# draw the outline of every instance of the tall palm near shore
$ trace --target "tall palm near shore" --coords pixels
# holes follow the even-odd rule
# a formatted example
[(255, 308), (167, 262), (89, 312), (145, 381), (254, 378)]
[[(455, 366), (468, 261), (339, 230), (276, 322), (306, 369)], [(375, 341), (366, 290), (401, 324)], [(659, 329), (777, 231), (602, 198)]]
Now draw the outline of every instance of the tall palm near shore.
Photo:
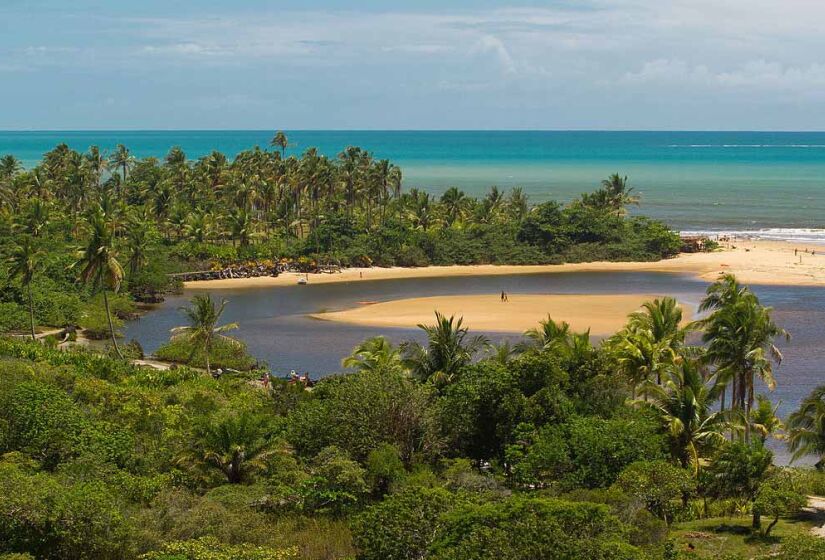
[(441, 195), (440, 202), (444, 208), (445, 222), (446, 227), (452, 226), (455, 222), (463, 220), (466, 215), (468, 210), (469, 200), (464, 192), (455, 187), (451, 187)]
[(638, 205), (640, 200), (640, 196), (632, 194), (633, 188), (628, 186), (627, 181), (627, 177), (622, 177), (618, 174), (614, 174), (602, 181), (602, 187), (607, 196), (607, 200), (610, 205), (616, 212), (617, 218), (626, 212), (626, 206), (631, 204)]
[[(701, 324), (706, 328), (702, 338), (707, 344), (707, 360), (716, 366), (716, 381), (723, 395), (728, 384), (732, 386), (731, 407), (739, 409), (749, 418), (754, 401), (754, 378), (759, 377), (771, 391), (775, 388), (776, 383), (773, 373), (773, 365), (781, 363), (782, 355), (773, 342), (778, 337), (790, 338), (787, 332), (774, 323), (770, 308), (762, 306), (756, 296), (746, 288), (741, 288), (732, 275), (726, 275), (708, 289), (708, 296), (699, 309), (715, 309)], [(746, 424), (745, 440), (750, 438), (750, 427)]]
[(95, 189), (99, 190), (101, 185), (102, 178), (107, 169), (108, 165), (106, 157), (100, 150), (98, 146), (91, 146), (87, 154), (85, 154), (84, 159), (85, 164), (92, 178)]
[(282, 159), (285, 158), (285, 151), (288, 146), (288, 139), (285, 133), (279, 130), (275, 134), (270, 143), (272, 146), (280, 148), (282, 157)]
[(211, 375), (211, 367), (210, 356), (215, 340), (221, 340), (236, 344), (235, 340), (223, 334), (238, 328), (238, 323), (231, 323), (219, 326), (218, 323), (228, 302), (224, 299), (217, 305), (209, 295), (197, 295), (192, 298), (190, 307), (180, 308), (190, 321), (189, 325), (172, 328), (173, 335), (186, 336), (192, 347), (191, 359), (198, 350), (202, 350), (204, 354), (207, 373)]
[(111, 165), (122, 172), (123, 183), (126, 183), (128, 169), (134, 165), (135, 159), (127, 147), (122, 144), (118, 144), (114, 153), (111, 155), (110, 160)]
[(642, 406), (650, 406), (657, 412), (669, 438), (671, 455), (683, 467), (693, 466), (695, 473), (699, 468), (699, 452), (704, 447), (711, 447), (725, 442), (724, 430), (731, 426), (731, 411), (710, 412), (717, 398), (716, 389), (706, 381), (697, 362), (693, 360), (685, 360), (681, 363), (669, 369), (661, 384), (656, 384), (649, 381), (643, 383), (640, 389), (645, 398), (643, 402), (636, 401)]
[(26, 237), (20, 245), (14, 252), (10, 260), (11, 268), (9, 272), (10, 278), (19, 278), (22, 286), (27, 292), (30, 319), (30, 333), (33, 340), (36, 340), (33, 297), (31, 285), (36, 271), (39, 266), (42, 253), (35, 248), (31, 237)]
[(470, 364), (475, 354), (489, 343), (485, 336), (470, 336), (468, 328), (463, 326), (463, 318), (447, 317), (435, 311), (436, 325), (419, 324), (418, 327), (424, 331), (427, 337), (427, 348), (417, 343), (409, 343), (404, 346), (404, 362), (421, 381), (431, 381), (439, 385), (449, 384), (464, 366)]
[(681, 354), (688, 328), (681, 325), (683, 314), (675, 299), (669, 297), (646, 302), (643, 306), (643, 310), (629, 315), (628, 324), (608, 341), (608, 346), (617, 360), (620, 372), (633, 384), (634, 393), (636, 386), (653, 378), (660, 385), (664, 372), (683, 359)]
[(804, 399), (797, 411), (791, 414), (788, 423), (788, 444), (795, 460), (807, 455), (815, 456), (818, 460), (817, 467), (822, 468), (825, 463), (825, 384), (813, 390), (809, 396)]
[(119, 292), (124, 275), (123, 268), (117, 259), (117, 255), (114, 247), (114, 226), (106, 217), (102, 209), (98, 206), (88, 213), (87, 222), (89, 230), (89, 238), (85, 248), (80, 251), (78, 260), (75, 265), (81, 267), (80, 280), (94, 289), (102, 291), (107, 319), (113, 346), (118, 356), (123, 360), (123, 356), (118, 345), (112, 319), (107, 291)]

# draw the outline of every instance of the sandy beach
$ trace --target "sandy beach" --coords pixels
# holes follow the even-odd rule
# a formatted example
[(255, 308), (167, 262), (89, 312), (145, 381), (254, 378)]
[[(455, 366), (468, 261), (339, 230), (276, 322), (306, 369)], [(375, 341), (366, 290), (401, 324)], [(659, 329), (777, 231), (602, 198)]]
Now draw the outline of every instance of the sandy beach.
[[(510, 294), (508, 302), (502, 302), (498, 293), (466, 296), (444, 296), (403, 299), (365, 305), (342, 311), (314, 314), (314, 318), (368, 326), (391, 327), (415, 327), (419, 324), (433, 324), (435, 309), (447, 316), (463, 317), (465, 325), (474, 330), (521, 333), (536, 326), (549, 315), (555, 320), (567, 321), (575, 331), (591, 330), (591, 334), (598, 336), (613, 334), (624, 325), (628, 314), (639, 309), (644, 302), (660, 296), (654, 294), (562, 295)], [(686, 320), (692, 311), (684, 307)]]
[[(312, 284), (417, 278), (528, 274), (585, 271), (642, 271), (690, 274), (711, 282), (721, 273), (734, 273), (741, 282), (751, 284), (825, 286), (825, 247), (813, 245), (806, 247), (817, 254), (801, 252), (795, 256), (794, 249), (805, 250), (806, 245), (771, 241), (736, 241), (729, 247), (710, 253), (682, 254), (674, 258), (655, 262), (602, 262), (520, 266), (506, 265), (438, 266), (415, 268), (351, 268), (334, 274), (308, 274), (308, 282)], [(299, 274), (286, 273), (276, 277), (264, 277), (185, 282), (186, 289), (237, 289), (279, 286), (296, 286)]]

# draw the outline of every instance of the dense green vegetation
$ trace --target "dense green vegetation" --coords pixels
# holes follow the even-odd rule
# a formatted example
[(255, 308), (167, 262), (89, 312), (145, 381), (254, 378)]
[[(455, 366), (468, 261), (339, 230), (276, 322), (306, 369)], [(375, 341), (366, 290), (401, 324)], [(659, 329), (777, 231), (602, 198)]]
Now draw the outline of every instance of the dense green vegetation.
[[(686, 324), (672, 298), (653, 301), (629, 317), (626, 328), (598, 345), (549, 318), (515, 346), (495, 347), (468, 332), (458, 319), (439, 316), (426, 330), (427, 343), (394, 345), (384, 338), (366, 340), (343, 363), (354, 372), (321, 380), (309, 391), (302, 383), (276, 380), (264, 384), (230, 372), (216, 379), (201, 370), (184, 367), (161, 371), (78, 348), (60, 351), (24, 338), (0, 338), (0, 558), (185, 560), (190, 559), (425, 559), (672, 560), (682, 558), (825, 558), (825, 545), (807, 532), (812, 524), (799, 513), (808, 495), (825, 492), (825, 476), (813, 469), (778, 468), (764, 442), (782, 428), (768, 397), (755, 394), (758, 378), (770, 389), (780, 356), (773, 343), (783, 332), (751, 291), (727, 276), (711, 286), (703, 306), (711, 312), (701, 322)], [(825, 434), (823, 388), (811, 395), (789, 422), (790, 445), (799, 453), (822, 457)], [(223, 304), (204, 297), (193, 300), (186, 333), (195, 350), (227, 338), (232, 326), (219, 322)], [(691, 347), (691, 331), (699, 331), (705, 344)]]
[(0, 332), (29, 332), (46, 327), (82, 326), (92, 338), (109, 337), (115, 354), (122, 353), (118, 345), (118, 324), (134, 312), (127, 301), (154, 302), (176, 286), (169, 273), (212, 269), (251, 263), (290, 263), (306, 271), (322, 265), (405, 265), (496, 263), (538, 263), (603, 260), (655, 260), (675, 254), (681, 246), (677, 235), (660, 222), (626, 215), (625, 206), (639, 202), (625, 180), (615, 174), (594, 191), (565, 206), (552, 202), (531, 206), (520, 188), (505, 194), (494, 187), (482, 199), (473, 199), (453, 187), (438, 198), (417, 189), (402, 191), (400, 169), (386, 160), (377, 160), (360, 148), (350, 147), (331, 159), (310, 148), (299, 157), (285, 156), (286, 136), (276, 134), (271, 152), (257, 148), (239, 153), (232, 161), (218, 151), (191, 162), (180, 148), (173, 148), (162, 161), (155, 158), (136, 159), (124, 145), (108, 155), (93, 145), (83, 154), (62, 144), (45, 154), (40, 165), (26, 171), (11, 154), (0, 158)]
[[(264, 379), (243, 344), (229, 336), (236, 325), (220, 321), (226, 303), (196, 296), (159, 357), (182, 365), (164, 371), (132, 364), (140, 345), (119, 343), (119, 329), (141, 302), (155, 301), (176, 287), (169, 273), (248, 262), (288, 262), (308, 270), (320, 265), (417, 265), (467, 263), (523, 263), (664, 258), (679, 250), (679, 238), (662, 223), (627, 215), (626, 207), (639, 201), (618, 174), (566, 206), (550, 202), (531, 207), (519, 188), (505, 194), (494, 188), (479, 201), (451, 188), (438, 198), (414, 189), (402, 192), (400, 169), (355, 147), (330, 160), (310, 148), (300, 157), (285, 157), (288, 139), (279, 132), (270, 151), (255, 148), (229, 161), (217, 152), (192, 163), (176, 148), (163, 160), (136, 160), (123, 145), (108, 157), (92, 146), (84, 155), (59, 145), (34, 169), (24, 171), (13, 157), (0, 158), (0, 331), (18, 335), (0, 339), (0, 559), (270, 560), (275, 559), (426, 559), (671, 560), (679, 558), (825, 558), (821, 541), (807, 535), (810, 523), (799, 514), (808, 494), (825, 494), (825, 477), (813, 469), (777, 468), (766, 442), (784, 429), (775, 407), (757, 388), (773, 389), (781, 356), (774, 343), (786, 334), (754, 294), (729, 275), (712, 285), (702, 306), (706, 318), (687, 325), (674, 299), (652, 300), (614, 336), (598, 344), (549, 317), (516, 344), (496, 346), (468, 331), (460, 318), (436, 315), (423, 344), (366, 339), (341, 364), (353, 373), (330, 377), (307, 389), (302, 382)], [(798, 456), (825, 457), (825, 389), (819, 388), (788, 421), (788, 445)], [(88, 339), (109, 339), (104, 352), (37, 339), (37, 331), (57, 326), (70, 341), (77, 325)]]

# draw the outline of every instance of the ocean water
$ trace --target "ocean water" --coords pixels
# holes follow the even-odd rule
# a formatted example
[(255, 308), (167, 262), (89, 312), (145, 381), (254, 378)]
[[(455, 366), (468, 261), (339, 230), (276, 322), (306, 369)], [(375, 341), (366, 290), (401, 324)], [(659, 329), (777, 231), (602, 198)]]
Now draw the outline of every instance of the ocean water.
[[(477, 197), (494, 185), (505, 188), (521, 185), (535, 203), (552, 199), (567, 201), (582, 192), (597, 188), (600, 180), (613, 172), (628, 176), (630, 184), (642, 197), (642, 205), (633, 211), (665, 220), (673, 227), (685, 231), (732, 232), (773, 239), (787, 239), (825, 243), (825, 132), (615, 132), (577, 131), (287, 131), (292, 155), (314, 146), (330, 157), (349, 145), (359, 145), (380, 158), (388, 158), (402, 167), (405, 187), (418, 187), (437, 194), (454, 185)], [(127, 144), (138, 157), (162, 156), (173, 146), (181, 146), (190, 158), (197, 158), (217, 148), (231, 156), (254, 145), (267, 146), (272, 131), (135, 131), (33, 132), (0, 132), (0, 154), (14, 154), (30, 167), (48, 150), (61, 141), (80, 151), (94, 145), (111, 150), (117, 143)]]

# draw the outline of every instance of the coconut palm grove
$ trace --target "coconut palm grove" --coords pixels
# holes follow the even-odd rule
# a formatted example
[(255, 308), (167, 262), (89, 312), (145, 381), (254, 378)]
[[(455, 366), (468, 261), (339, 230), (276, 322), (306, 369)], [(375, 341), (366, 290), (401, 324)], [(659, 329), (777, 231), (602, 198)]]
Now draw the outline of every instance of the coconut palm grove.
[[(550, 560), (825, 559), (825, 541), (810, 533), (823, 513), (808, 498), (825, 493), (825, 386), (818, 388), (787, 418), (780, 418), (770, 392), (783, 382), (781, 345), (789, 334), (752, 290), (727, 273), (711, 284), (693, 319), (669, 296), (647, 301), (614, 335), (598, 339), (550, 316), (516, 340), (496, 343), (466, 327), (462, 317), (435, 314), (416, 340), (369, 337), (342, 358), (340, 375), (281, 377), (254, 358), (222, 315), (233, 301), (195, 294), (166, 343), (151, 358), (121, 334), (124, 322), (180, 290), (182, 277), (228, 270), (243, 275), (365, 267), (660, 260), (684, 248), (677, 232), (627, 209), (642, 202), (626, 177), (613, 174), (573, 201), (532, 204), (519, 188), (474, 198), (453, 187), (438, 196), (402, 186), (402, 169), (355, 146), (329, 158), (312, 149), (287, 157), (288, 135), (278, 131), (269, 147), (246, 150), (231, 159), (216, 151), (193, 162), (177, 147), (163, 159), (134, 157), (125, 145), (108, 154), (94, 146), (81, 153), (61, 143), (26, 170), (12, 154), (0, 159), (0, 542), (2, 560), (46, 559), (245, 560), (328, 559), (397, 560), (546, 559)], [(794, 460), (790, 466), (775, 460), (776, 449), (787, 449)]]

